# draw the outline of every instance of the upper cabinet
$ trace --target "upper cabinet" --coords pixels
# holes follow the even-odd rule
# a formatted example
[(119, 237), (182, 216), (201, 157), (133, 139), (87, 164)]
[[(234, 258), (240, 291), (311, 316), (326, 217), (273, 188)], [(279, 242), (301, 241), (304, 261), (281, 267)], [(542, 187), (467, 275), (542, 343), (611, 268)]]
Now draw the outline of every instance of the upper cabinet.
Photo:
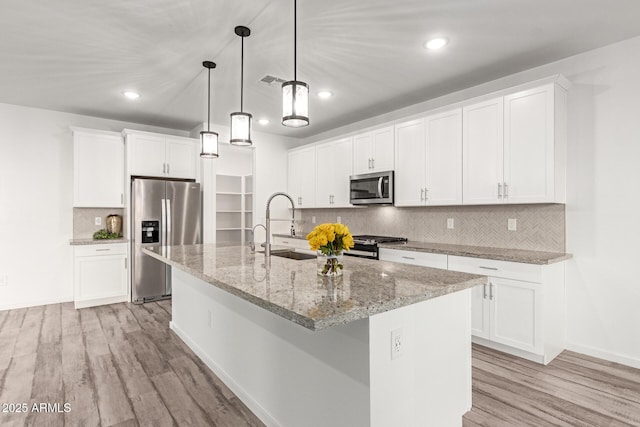
[(462, 112), (459, 108), (396, 125), (395, 206), (454, 205), (462, 203)]
[(463, 107), (463, 184), (464, 204), (495, 204), (502, 203), (503, 182), (503, 97)]
[(393, 170), (394, 166), (394, 126), (387, 127), (357, 135), (353, 137), (353, 174), (355, 175), (378, 172)]
[(119, 208), (124, 207), (124, 145), (120, 133), (77, 128), (72, 128), (74, 147), (74, 207)]
[(316, 207), (351, 207), (349, 189), (349, 178), (352, 174), (352, 158), (353, 148), (352, 137), (340, 139), (340, 140), (319, 145), (316, 148), (316, 169), (317, 179), (315, 180), (316, 186)]
[(130, 175), (174, 178), (197, 179), (199, 158), (198, 151), (198, 141), (194, 139), (144, 132), (125, 130), (127, 149), (128, 170)]
[(463, 180), (464, 204), (535, 203), (565, 203), (566, 135), (566, 91), (559, 83), (551, 83), (540, 87), (523, 91), (465, 107), (463, 113)]
[(316, 146), (313, 147), (290, 150), (288, 154), (288, 192), (294, 200), (296, 207), (301, 208), (310, 208), (315, 207), (316, 179)]

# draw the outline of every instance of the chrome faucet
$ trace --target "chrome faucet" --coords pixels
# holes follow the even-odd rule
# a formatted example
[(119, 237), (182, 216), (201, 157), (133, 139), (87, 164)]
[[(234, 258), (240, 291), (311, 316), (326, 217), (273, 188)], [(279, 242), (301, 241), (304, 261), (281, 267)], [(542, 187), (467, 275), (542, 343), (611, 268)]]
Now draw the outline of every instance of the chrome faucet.
[(254, 253), (255, 253), (255, 229), (258, 227), (263, 227), (265, 230), (266, 233), (267, 229), (265, 226), (265, 225), (258, 223), (260, 224), (256, 224), (252, 229), (252, 239), (250, 243), (251, 252)]
[(291, 196), (286, 193), (282, 192), (276, 192), (270, 196), (267, 202), (266, 207), (266, 220), (265, 218), (266, 225), (265, 229), (266, 231), (265, 252), (265, 256), (268, 257), (271, 255), (270, 230), (270, 205), (272, 200), (277, 196), (283, 196), (289, 199), (291, 203), (292, 209), (292, 225), (291, 229), (293, 230), (293, 228), (295, 217), (295, 205), (293, 200)]

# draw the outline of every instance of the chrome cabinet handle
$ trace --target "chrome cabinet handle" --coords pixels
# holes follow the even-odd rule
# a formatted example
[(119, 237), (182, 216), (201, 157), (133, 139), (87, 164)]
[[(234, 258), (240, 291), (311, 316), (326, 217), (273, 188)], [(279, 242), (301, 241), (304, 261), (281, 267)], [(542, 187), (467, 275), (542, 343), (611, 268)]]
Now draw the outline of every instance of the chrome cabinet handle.
[(489, 283), (489, 299), (492, 300), (493, 300), (493, 283)]
[(500, 183), (498, 183), (498, 198), (502, 198), (502, 184)]
[(479, 266), (479, 268), (489, 270), (497, 271), (499, 269), (494, 267)]
[(424, 201), (424, 189), (422, 188), (420, 189), (421, 191), (420, 201)]
[(121, 195), (121, 204), (124, 204), (124, 196), (122, 192)]
[(285, 244), (289, 244), (289, 241), (287, 241), (283, 240), (282, 243)]
[(403, 259), (411, 260), (415, 260), (415, 258), (413, 257), (406, 256), (402, 256)]
[(425, 201), (428, 201), (428, 190), (426, 187), (424, 190), (424, 197)]
[(167, 173), (166, 172), (166, 163), (163, 163), (163, 174)]
[(374, 169), (375, 167), (375, 160), (373, 157), (371, 160), (371, 168)]
[(170, 174), (170, 165), (171, 164), (167, 163), (167, 174)]
[(508, 184), (506, 182), (503, 184), (504, 192), (504, 198), (508, 198)]
[(487, 287), (486, 283), (484, 284), (483, 285), (483, 299), (486, 299), (487, 298), (487, 294), (486, 287)]
[(96, 252), (101, 251), (109, 251), (112, 249), (108, 248), (104, 248), (106, 249), (96, 249)]

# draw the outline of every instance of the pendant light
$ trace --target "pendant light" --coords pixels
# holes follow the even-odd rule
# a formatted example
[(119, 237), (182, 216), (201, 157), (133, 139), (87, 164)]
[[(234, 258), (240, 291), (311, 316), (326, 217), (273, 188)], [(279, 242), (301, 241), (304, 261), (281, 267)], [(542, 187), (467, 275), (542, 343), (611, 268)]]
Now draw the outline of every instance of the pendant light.
[(235, 112), (230, 114), (231, 120), (231, 130), (230, 145), (248, 146), (252, 145), (251, 137), (252, 115), (248, 113), (243, 112), (243, 101), (244, 59), (244, 38), (250, 36), (251, 32), (250, 29), (244, 26), (235, 26), (235, 34), (241, 37), (241, 81), (240, 112)]
[(309, 101), (309, 88), (308, 84), (297, 80), (297, 7), (296, 0), (294, 0), (294, 80), (286, 82), (282, 84), (283, 105), (283, 112), (282, 125), (290, 127), (301, 127), (309, 125), (308, 109)]
[(211, 101), (210, 103), (211, 87), (211, 69), (215, 68), (216, 64), (211, 61), (203, 61), (203, 66), (208, 69), (208, 87), (207, 110), (207, 131), (200, 131), (201, 149), (200, 157), (207, 158), (219, 158), (218, 149), (218, 133), (210, 131), (210, 109)]

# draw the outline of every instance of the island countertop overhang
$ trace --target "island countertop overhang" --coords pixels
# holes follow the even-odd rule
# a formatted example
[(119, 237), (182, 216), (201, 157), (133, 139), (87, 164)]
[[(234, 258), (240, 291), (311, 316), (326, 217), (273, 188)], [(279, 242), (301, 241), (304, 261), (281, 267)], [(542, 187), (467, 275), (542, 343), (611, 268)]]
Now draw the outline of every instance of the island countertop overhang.
[(316, 260), (293, 260), (274, 256), (267, 258), (261, 253), (252, 253), (246, 246), (217, 247), (213, 245), (189, 245), (185, 246), (151, 246), (143, 249), (144, 253), (238, 297), (313, 331), (348, 323), (398, 308), (463, 290), (486, 283), (487, 277), (432, 268), (350, 257), (345, 263), (344, 276), (334, 279), (323, 278), (316, 275)]

